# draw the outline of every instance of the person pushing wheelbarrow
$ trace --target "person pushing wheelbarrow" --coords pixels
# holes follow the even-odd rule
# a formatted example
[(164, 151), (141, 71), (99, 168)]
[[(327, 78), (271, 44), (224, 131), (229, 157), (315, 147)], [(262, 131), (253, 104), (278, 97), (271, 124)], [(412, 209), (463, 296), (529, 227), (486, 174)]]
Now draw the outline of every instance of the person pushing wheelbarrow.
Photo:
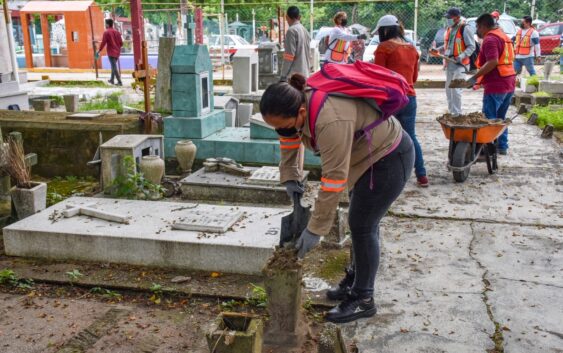
[[(484, 87), (484, 91), (482, 112), (487, 119), (500, 119), (504, 121), (513, 95), (515, 90), (515, 83), (516, 73), (513, 66), (514, 58), (514, 48), (511, 40), (497, 25), (492, 15), (487, 13), (480, 16), (476, 22), (477, 35), (483, 39), (481, 50), (477, 62), (479, 69), (474, 75), (467, 79), (464, 85), (464, 87), (478, 89), (480, 85)], [(507, 155), (508, 151), (508, 129), (507, 127), (498, 139), (498, 153), (502, 155)]]

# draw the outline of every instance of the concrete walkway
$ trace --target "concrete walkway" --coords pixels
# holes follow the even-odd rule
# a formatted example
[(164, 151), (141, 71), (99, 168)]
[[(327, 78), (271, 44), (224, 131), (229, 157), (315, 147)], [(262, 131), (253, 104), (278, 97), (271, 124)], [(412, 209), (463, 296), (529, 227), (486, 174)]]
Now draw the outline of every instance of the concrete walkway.
[[(343, 326), (346, 337), (357, 341), (363, 352), (503, 352), (563, 352), (563, 210), (561, 182), (561, 148), (555, 141), (540, 139), (538, 127), (525, 125), (520, 118), (510, 129), (510, 155), (500, 157), (498, 174), (489, 176), (484, 163), (473, 167), (466, 183), (455, 183), (451, 173), (446, 168), (448, 144), (435, 118), (444, 112), (445, 96), (443, 90), (418, 90), (419, 102), (417, 132), (422, 146), (431, 185), (426, 189), (418, 188), (412, 179), (402, 196), (392, 207), (393, 217), (387, 217), (382, 228), (382, 259), (376, 284), (376, 299), (379, 309), (376, 317)], [(467, 91), (463, 101), (465, 113), (480, 110), (481, 92)]]

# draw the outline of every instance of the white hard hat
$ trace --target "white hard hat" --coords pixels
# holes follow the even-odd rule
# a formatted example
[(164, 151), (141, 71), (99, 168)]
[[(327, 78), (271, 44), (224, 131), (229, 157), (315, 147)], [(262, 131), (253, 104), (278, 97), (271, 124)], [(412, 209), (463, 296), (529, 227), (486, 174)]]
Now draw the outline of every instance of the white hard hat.
[(395, 26), (399, 26), (399, 22), (396, 16), (392, 15), (386, 15), (382, 17), (381, 17), (378, 22), (375, 31), (378, 31), (379, 27)]

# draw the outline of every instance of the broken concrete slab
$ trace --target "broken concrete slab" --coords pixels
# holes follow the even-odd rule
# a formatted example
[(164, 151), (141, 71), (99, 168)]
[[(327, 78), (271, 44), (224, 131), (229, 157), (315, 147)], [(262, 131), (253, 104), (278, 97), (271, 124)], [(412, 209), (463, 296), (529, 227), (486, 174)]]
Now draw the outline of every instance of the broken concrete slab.
[[(274, 208), (224, 206), (170, 202), (124, 200), (72, 197), (33, 216), (4, 228), (4, 242), (7, 255), (54, 259), (66, 259), (121, 263), (150, 266), (254, 274), (259, 273), (279, 241), (279, 231), (282, 217), (290, 211)], [(173, 223), (184, 217), (189, 209), (208, 213), (242, 212), (244, 216), (222, 235), (195, 231), (171, 230)], [(127, 225), (111, 223), (104, 220), (83, 216), (61, 219), (60, 215), (67, 205), (80, 205), (95, 203), (95, 207), (101, 211), (110, 211), (129, 216), (131, 222)]]
[[(189, 176), (181, 180), (182, 197), (189, 200), (223, 201), (228, 202), (262, 204), (275, 204), (288, 205), (292, 203), (282, 185), (254, 184), (248, 182), (246, 177), (228, 174), (219, 171), (213, 172), (207, 172), (202, 168)], [(305, 170), (303, 182), (306, 183), (309, 172)], [(259, 169), (255, 167), (247, 167), (253, 172)]]

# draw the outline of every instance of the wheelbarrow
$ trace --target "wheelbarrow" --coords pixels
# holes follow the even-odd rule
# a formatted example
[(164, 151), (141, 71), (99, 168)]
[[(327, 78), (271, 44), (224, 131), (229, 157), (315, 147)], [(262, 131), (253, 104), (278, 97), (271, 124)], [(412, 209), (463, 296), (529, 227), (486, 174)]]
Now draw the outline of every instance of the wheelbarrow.
[(448, 170), (452, 171), (455, 182), (464, 182), (469, 175), (471, 166), (477, 162), (482, 161), (486, 162), (489, 174), (494, 174), (498, 171), (497, 156), (497, 152), (498, 138), (512, 121), (513, 118), (504, 120), (499, 119), (495, 120), (491, 120), (489, 124), (485, 123), (478, 125), (459, 125), (437, 118), (437, 121), (440, 123), (445, 136), (449, 140), (448, 163)]

